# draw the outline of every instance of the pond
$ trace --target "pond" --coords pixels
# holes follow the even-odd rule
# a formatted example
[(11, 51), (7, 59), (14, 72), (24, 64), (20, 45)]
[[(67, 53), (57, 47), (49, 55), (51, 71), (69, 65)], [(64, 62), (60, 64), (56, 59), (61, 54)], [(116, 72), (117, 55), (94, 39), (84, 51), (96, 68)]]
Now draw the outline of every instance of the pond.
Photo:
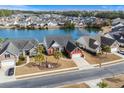
[(61, 35), (59, 36), (67, 35), (71, 35), (74, 40), (78, 39), (80, 36), (87, 35), (93, 36), (97, 35), (100, 30), (98, 29), (84, 29), (82, 28), (78, 29), (80, 28), (76, 28), (73, 30), (69, 30), (59, 29), (55, 29), (41, 30), (36, 29), (38, 30), (24, 30), (20, 29), (22, 30), (14, 29), (0, 29), (0, 38), (5, 38), (20, 39), (30, 39), (34, 38), (32, 39), (38, 39), (36, 40), (42, 41), (45, 36), (49, 36), (53, 35), (51, 36), (55, 35), (54, 36), (58, 35), (56, 36)]

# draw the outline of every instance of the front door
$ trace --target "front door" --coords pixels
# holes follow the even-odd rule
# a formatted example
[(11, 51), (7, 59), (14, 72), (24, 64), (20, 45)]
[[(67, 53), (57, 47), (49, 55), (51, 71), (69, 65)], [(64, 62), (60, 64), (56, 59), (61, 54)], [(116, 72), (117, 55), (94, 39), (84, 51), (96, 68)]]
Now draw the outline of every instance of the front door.
[(25, 50), (25, 55), (30, 55), (30, 51), (29, 50)]

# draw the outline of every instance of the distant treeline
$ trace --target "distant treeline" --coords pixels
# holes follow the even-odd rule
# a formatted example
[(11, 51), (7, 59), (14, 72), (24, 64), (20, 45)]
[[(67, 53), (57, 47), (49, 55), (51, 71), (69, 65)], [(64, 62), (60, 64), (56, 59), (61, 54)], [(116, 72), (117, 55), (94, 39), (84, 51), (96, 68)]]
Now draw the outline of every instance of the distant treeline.
[(118, 18), (124, 18), (124, 11), (19, 11), (25, 13), (41, 14), (60, 14), (66, 16), (73, 16), (77, 17), (80, 16), (85, 17), (89, 17), (93, 16), (101, 18), (107, 18), (112, 19), (120, 17)]
[(13, 14), (15, 12), (12, 10), (0, 10), (0, 17), (3, 16), (9, 16)]
[(120, 17), (120, 18), (124, 18), (124, 11), (27, 11), (13, 10), (0, 10), (0, 16), (8, 16), (14, 13), (22, 13), (37, 14), (59, 14), (67, 16), (72, 16), (79, 17), (77, 16), (87, 17), (96, 16), (94, 17), (107, 18), (112, 19)]
[(124, 18), (124, 11), (69, 11), (67, 12), (62, 12), (63, 15), (68, 16), (74, 16), (79, 17), (77, 16), (90, 17), (92, 16), (102, 18), (107, 18), (112, 19), (120, 17), (120, 18)]

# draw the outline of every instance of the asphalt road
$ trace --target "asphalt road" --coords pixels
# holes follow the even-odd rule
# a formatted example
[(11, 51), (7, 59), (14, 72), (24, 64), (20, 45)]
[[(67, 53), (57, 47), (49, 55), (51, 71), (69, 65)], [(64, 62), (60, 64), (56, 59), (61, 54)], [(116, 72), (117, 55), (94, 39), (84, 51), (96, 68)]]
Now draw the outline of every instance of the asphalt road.
[(44, 87), (48, 88), (55, 87), (67, 84), (72, 84), (78, 82), (83, 82), (83, 81), (95, 79), (108, 77), (113, 76), (119, 74), (123, 74), (124, 72), (124, 62), (122, 62), (122, 63), (114, 65), (107, 67), (88, 69), (90, 70), (83, 70), (72, 72), (71, 72), (60, 74), (48, 76), (36, 77), (28, 79), (21, 80), (5, 83), (1, 83), (0, 86), (2, 88), (39, 88)]

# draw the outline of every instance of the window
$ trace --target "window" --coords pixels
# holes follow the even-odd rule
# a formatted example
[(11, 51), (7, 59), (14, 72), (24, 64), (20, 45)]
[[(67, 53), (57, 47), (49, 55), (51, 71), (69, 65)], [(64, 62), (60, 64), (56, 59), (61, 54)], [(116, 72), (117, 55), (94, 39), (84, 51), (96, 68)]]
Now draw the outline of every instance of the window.
[(5, 58), (10, 58), (10, 54), (5, 54)]

